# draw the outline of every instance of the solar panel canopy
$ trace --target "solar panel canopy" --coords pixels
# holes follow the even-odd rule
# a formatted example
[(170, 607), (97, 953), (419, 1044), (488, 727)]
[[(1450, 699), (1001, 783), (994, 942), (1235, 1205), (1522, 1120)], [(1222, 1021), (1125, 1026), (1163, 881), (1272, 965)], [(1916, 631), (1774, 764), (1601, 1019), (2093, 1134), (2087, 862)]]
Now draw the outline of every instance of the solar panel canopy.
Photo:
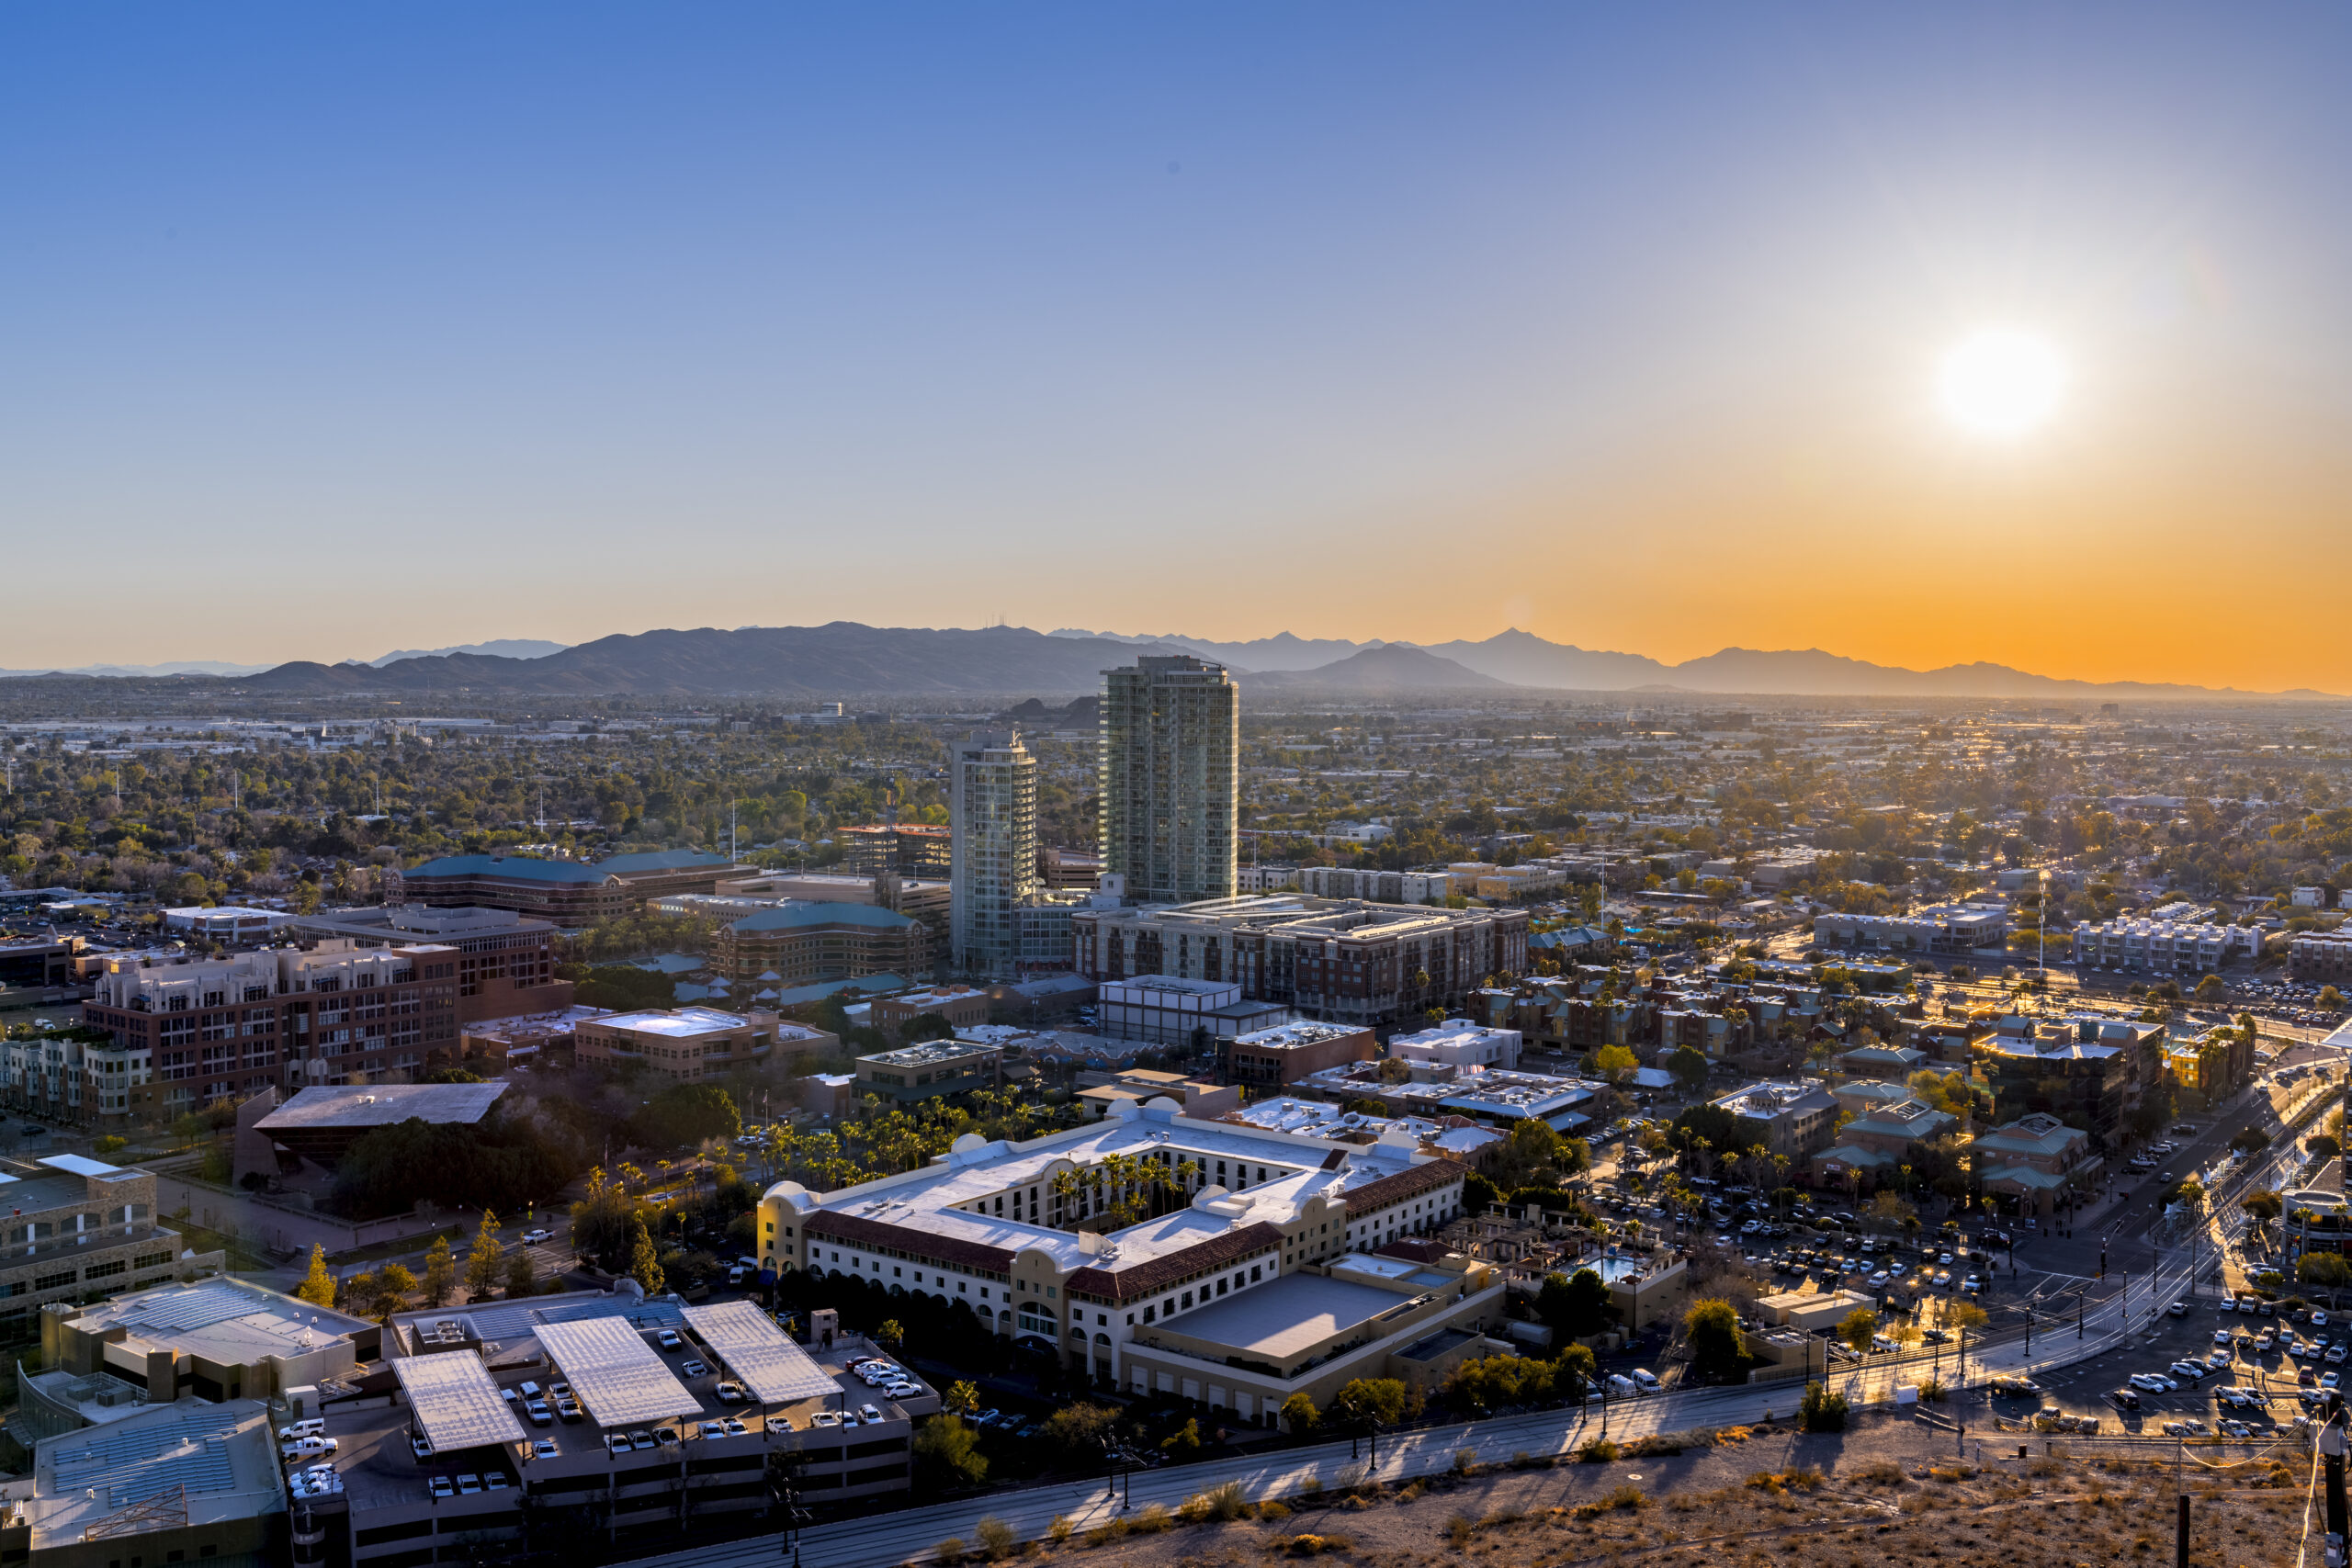
[(436, 1453), (501, 1443), (521, 1442), (525, 1436), (513, 1410), (481, 1360), (472, 1354), (453, 1352), (395, 1358), (391, 1366), (406, 1394), (423, 1433)]
[(836, 1395), (842, 1390), (834, 1378), (819, 1368), (800, 1347), (781, 1333), (767, 1316), (750, 1302), (736, 1301), (707, 1305), (688, 1305), (682, 1310), (686, 1322), (736, 1379), (763, 1404), (780, 1404)]
[(630, 1325), (618, 1319), (607, 1318), (577, 1322), (543, 1324), (538, 1330), (540, 1344), (599, 1427), (625, 1427), (701, 1414), (700, 1401), (679, 1382), (668, 1365)]

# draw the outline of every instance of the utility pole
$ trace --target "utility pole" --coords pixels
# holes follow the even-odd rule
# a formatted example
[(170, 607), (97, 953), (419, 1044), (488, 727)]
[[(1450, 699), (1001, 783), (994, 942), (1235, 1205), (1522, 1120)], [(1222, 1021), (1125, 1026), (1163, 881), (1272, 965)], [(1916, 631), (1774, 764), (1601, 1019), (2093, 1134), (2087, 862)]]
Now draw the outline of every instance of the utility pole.
[(2330, 1397), (2328, 1419), (2317, 1440), (2324, 1469), (2327, 1515), (2327, 1529), (2324, 1562), (2331, 1568), (2345, 1568), (2346, 1558), (2347, 1517), (2345, 1472), (2346, 1442), (2344, 1404), (2340, 1393)]

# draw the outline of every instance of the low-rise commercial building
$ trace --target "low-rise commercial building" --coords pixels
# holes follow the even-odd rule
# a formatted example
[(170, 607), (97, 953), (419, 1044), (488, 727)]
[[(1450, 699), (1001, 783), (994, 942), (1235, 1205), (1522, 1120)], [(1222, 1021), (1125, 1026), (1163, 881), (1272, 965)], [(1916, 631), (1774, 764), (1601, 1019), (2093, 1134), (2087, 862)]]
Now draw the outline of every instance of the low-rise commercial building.
[(871, 1024), (893, 1040), (918, 1018), (926, 1016), (936, 1017), (956, 1031), (988, 1022), (990, 1004), (988, 991), (959, 986), (928, 987), (876, 998), (871, 1005)]
[(0, 1560), (34, 1568), (92, 1568), (203, 1562), (257, 1564), (283, 1560), (287, 1495), (268, 1408), (254, 1398), (212, 1403), (182, 1402), (131, 1409), (119, 1421), (48, 1437), (34, 1447), (32, 1475), (0, 1494)]
[(1874, 950), (1934, 958), (1961, 958), (2005, 953), (2009, 931), (2009, 912), (2004, 905), (1962, 903), (1927, 907), (1904, 916), (1829, 912), (1815, 917), (1815, 940), (1819, 946)]
[(0, 1219), (0, 1329), (24, 1338), (31, 1316), (52, 1303), (80, 1303), (123, 1289), (221, 1269), (225, 1256), (217, 1249), (196, 1255), (178, 1232), (157, 1223), (154, 1176), (141, 1168), (119, 1168), (80, 1155), (58, 1155), (29, 1161), (0, 1161), (0, 1204), (12, 1212)]
[(1162, 1098), (1174, 1101), (1190, 1118), (1213, 1119), (1241, 1108), (1241, 1092), (1239, 1086), (1209, 1083), (1185, 1077), (1180, 1074), (1143, 1068), (1128, 1068), (1082, 1071), (1079, 1076), (1080, 1090), (1077, 1098), (1091, 1118), (1100, 1119), (1124, 1102), (1148, 1103)]
[(1371, 1061), (1377, 1054), (1377, 1044), (1370, 1028), (1309, 1021), (1296, 1021), (1237, 1036), (1218, 1048), (1220, 1073), (1231, 1081), (1255, 1087), (1296, 1084), (1315, 1074), (1348, 1062)]
[(162, 911), (163, 927), (169, 931), (184, 933), (200, 941), (232, 946), (263, 943), (297, 918), (286, 911), (235, 906), (169, 908)]
[(1004, 1053), (1001, 1047), (961, 1039), (931, 1042), (860, 1057), (855, 1062), (858, 1092), (900, 1101), (932, 1099), (1001, 1085)]
[(2067, 1125), (2053, 1115), (2035, 1112), (1978, 1135), (1973, 1145), (1980, 1184), (1988, 1195), (2010, 1199), (2026, 1214), (2048, 1215), (2062, 1199), (2094, 1183), (2103, 1162), (2095, 1155), (2089, 1132)]
[(790, 1055), (820, 1055), (839, 1048), (837, 1036), (758, 1012), (749, 1017), (702, 1006), (669, 1010), (608, 1014), (576, 1023), (571, 1032), (573, 1057), (579, 1063), (619, 1066), (633, 1064), (679, 1080), (719, 1077), (772, 1061), (780, 1053)]
[(280, 1104), (273, 1089), (239, 1107), (238, 1136), (234, 1151), (234, 1176), (241, 1180), (251, 1171), (271, 1176), (277, 1174), (277, 1149), (282, 1149), (324, 1169), (334, 1169), (354, 1143), (369, 1133), (413, 1119), (430, 1125), (478, 1127), (507, 1090), (506, 1083), (494, 1082), (407, 1085), (304, 1087)]
[(381, 1344), (379, 1325), (223, 1275), (129, 1290), (83, 1307), (62, 1302), (42, 1307), (40, 1322), (43, 1372), (19, 1376), (20, 1414), (37, 1438), (113, 1422), (139, 1406), (185, 1400), (284, 1399), (292, 1391), (350, 1376), (358, 1365), (375, 1359)]
[(1452, 1019), (1418, 1033), (1392, 1035), (1387, 1053), (1393, 1057), (1409, 1062), (1454, 1066), (1491, 1067), (1507, 1071), (1517, 1068), (1522, 1037), (1518, 1030), (1483, 1026), (1465, 1019)]

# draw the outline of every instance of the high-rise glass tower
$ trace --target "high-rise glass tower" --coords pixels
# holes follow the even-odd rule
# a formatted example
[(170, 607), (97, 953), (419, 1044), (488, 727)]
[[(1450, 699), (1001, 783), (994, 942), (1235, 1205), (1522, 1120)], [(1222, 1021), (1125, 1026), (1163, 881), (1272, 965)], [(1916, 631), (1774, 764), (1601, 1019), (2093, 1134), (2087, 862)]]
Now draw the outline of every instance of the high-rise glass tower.
[(1191, 656), (1147, 656), (1134, 667), (1104, 671), (1100, 784), (1104, 871), (1124, 875), (1126, 897), (1136, 903), (1184, 902), (1233, 897), (1236, 889), (1238, 787), (1238, 689), (1224, 668)]
[(951, 943), (954, 965), (961, 972), (998, 979), (1014, 978), (1019, 949), (1015, 907), (1032, 896), (1037, 886), (1036, 762), (1014, 732), (974, 732), (968, 739), (951, 744), (950, 773), (951, 851)]

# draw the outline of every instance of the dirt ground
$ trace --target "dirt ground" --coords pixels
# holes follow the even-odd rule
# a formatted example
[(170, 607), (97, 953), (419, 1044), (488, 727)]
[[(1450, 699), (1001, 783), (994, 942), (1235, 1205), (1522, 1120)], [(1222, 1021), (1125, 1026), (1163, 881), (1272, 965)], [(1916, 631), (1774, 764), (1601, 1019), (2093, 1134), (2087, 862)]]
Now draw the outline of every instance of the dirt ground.
[[(1866, 1418), (1846, 1435), (1807, 1436), (1781, 1428), (1734, 1429), (1714, 1446), (1553, 1468), (1495, 1469), (1382, 1492), (1295, 1500), (1279, 1517), (1189, 1524), (1171, 1519), (1159, 1533), (1077, 1536), (1044, 1552), (1087, 1565), (1260, 1564), (1315, 1555), (1365, 1568), (1455, 1562), (1546, 1568), (1580, 1564), (1709, 1563), (1713, 1568), (1801, 1562), (1807, 1568), (2039, 1568), (2042, 1565), (2170, 1562), (2177, 1496), (2173, 1460), (2081, 1440), (2018, 1459), (2016, 1438), (1956, 1457), (1951, 1434), (1888, 1416)], [(2192, 1502), (2191, 1562), (2201, 1568), (2248, 1568), (2290, 1562), (2303, 1525), (2309, 1457), (2290, 1454), (2183, 1472)]]

